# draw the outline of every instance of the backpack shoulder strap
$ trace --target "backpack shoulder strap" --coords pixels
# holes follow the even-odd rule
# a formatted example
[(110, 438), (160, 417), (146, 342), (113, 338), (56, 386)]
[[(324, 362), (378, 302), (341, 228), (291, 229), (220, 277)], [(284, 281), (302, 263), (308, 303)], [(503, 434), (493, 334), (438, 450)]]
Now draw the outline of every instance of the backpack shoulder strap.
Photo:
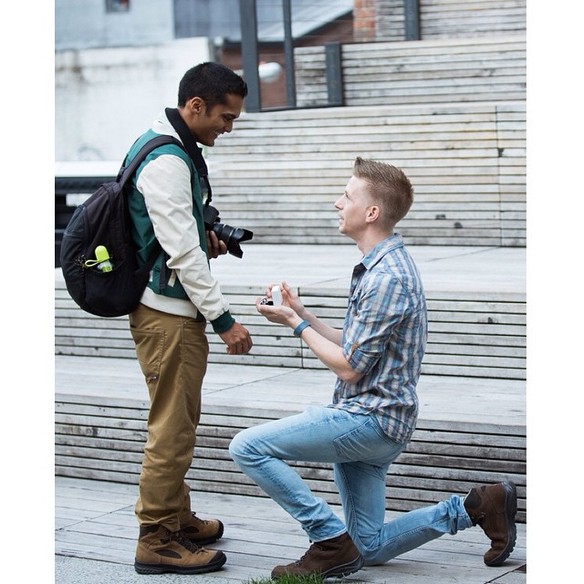
[(145, 143), (128, 166), (120, 169), (117, 180), (122, 188), (144, 160), (148, 154), (160, 146), (168, 144), (175, 144), (184, 150), (184, 148), (180, 141), (173, 137), (173, 136), (161, 134)]
[[(127, 167), (122, 166), (118, 174), (117, 181), (122, 189), (128, 180), (150, 152), (163, 145), (170, 144), (174, 144), (185, 150), (180, 141), (169, 135), (161, 134), (145, 143)], [(156, 238), (154, 247), (145, 264), (138, 270), (142, 272), (149, 272), (152, 268), (158, 256), (163, 249)], [(160, 290), (165, 289), (167, 277), (166, 270), (166, 263), (162, 261), (161, 280)]]

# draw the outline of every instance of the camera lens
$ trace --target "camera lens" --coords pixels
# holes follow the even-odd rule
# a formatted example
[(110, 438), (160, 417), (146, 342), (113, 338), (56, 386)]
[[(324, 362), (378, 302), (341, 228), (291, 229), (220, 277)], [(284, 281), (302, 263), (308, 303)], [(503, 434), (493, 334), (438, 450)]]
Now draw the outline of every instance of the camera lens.
[(239, 258), (243, 257), (243, 252), (239, 244), (244, 241), (252, 240), (253, 234), (251, 231), (241, 228), (235, 228), (225, 224), (215, 223), (212, 228), (219, 240), (224, 242), (226, 245), (229, 253)]
[(211, 230), (215, 233), (218, 239), (226, 244), (229, 253), (239, 258), (243, 257), (243, 252), (240, 247), (239, 242), (246, 241), (253, 239), (253, 232), (242, 228), (235, 228), (225, 224), (220, 223), (219, 211), (213, 206), (206, 204), (204, 208), (204, 221), (206, 229)]

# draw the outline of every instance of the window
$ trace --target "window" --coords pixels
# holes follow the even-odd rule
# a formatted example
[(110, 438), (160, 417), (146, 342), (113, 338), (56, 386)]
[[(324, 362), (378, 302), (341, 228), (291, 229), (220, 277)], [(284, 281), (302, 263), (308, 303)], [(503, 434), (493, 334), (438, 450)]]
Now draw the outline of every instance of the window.
[(130, 0), (106, 0), (106, 12), (128, 12), (130, 5)]

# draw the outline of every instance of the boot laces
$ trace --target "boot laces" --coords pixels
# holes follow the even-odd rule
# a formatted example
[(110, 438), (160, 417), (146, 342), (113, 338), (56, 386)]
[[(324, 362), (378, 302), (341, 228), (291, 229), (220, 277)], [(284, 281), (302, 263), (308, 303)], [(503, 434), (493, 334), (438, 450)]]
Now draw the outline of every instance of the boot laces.
[(197, 517), (195, 512), (192, 512), (191, 515), (192, 515), (192, 519), (197, 523), (199, 523), (203, 525), (208, 525), (206, 524), (211, 523), (207, 520), (204, 520)]
[(319, 542), (314, 542), (316, 543), (312, 543), (308, 550), (304, 553), (302, 557), (293, 564), (296, 565), (301, 565), (304, 561), (306, 559), (310, 557), (317, 549), (320, 550), (324, 550), (325, 548), (321, 545), (319, 545)]
[(197, 545), (191, 540), (187, 538), (179, 531), (171, 533), (171, 539), (175, 541), (192, 553), (198, 552), (201, 548)]

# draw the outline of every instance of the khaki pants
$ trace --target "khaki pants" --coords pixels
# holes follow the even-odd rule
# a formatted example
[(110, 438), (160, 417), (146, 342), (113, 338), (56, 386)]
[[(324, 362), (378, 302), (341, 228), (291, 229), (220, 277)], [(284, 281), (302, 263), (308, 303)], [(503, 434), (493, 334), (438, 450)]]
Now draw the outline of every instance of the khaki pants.
[(150, 399), (150, 409), (147, 424), (148, 435), (145, 447), (139, 484), (139, 497), (134, 510), (141, 525), (161, 524), (173, 531), (179, 530), (180, 519), (190, 516), (190, 489), (184, 480), (192, 460), (196, 437), (196, 429), (200, 418), (201, 388), (207, 365), (208, 343), (205, 333), (205, 322), (165, 313), (140, 305), (130, 316), (130, 328), (135, 343), (138, 360), (148, 388)]

